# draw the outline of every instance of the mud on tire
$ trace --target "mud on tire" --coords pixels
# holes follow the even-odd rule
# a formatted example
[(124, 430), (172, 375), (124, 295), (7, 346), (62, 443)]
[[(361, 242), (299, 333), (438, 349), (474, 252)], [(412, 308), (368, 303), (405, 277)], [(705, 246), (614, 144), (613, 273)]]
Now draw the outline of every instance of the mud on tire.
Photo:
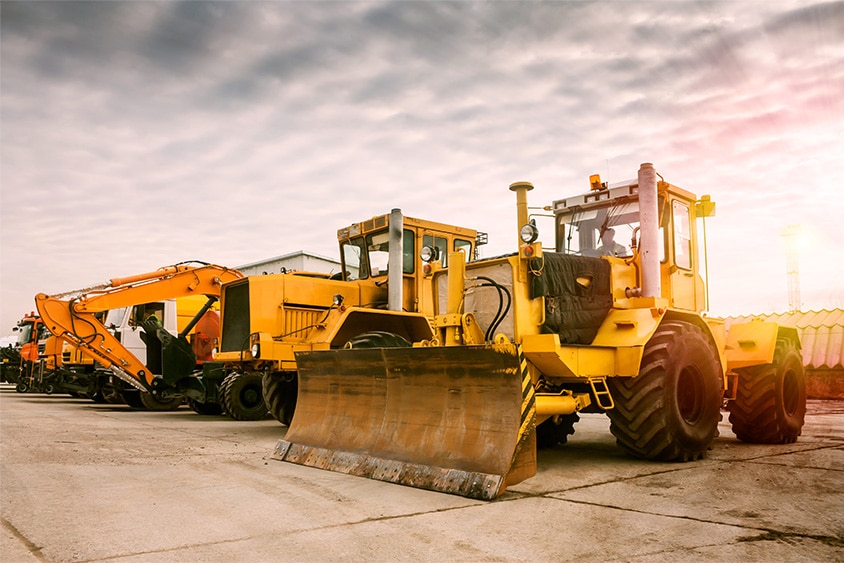
[(734, 433), (742, 442), (769, 444), (782, 444), (795, 442), (802, 431), (806, 410), (806, 396), (805, 377), (801, 356), (791, 339), (782, 338), (777, 340), (773, 363), (736, 370), (739, 374), (735, 399), (728, 404), (729, 418)]
[(688, 461), (702, 458), (718, 433), (722, 392), (721, 366), (713, 346), (700, 328), (685, 322), (669, 321), (662, 323), (645, 347), (639, 375), (632, 378), (612, 378), (608, 381), (616, 406), (608, 412), (611, 422), (610, 429), (620, 447), (632, 455), (645, 459), (667, 461)]

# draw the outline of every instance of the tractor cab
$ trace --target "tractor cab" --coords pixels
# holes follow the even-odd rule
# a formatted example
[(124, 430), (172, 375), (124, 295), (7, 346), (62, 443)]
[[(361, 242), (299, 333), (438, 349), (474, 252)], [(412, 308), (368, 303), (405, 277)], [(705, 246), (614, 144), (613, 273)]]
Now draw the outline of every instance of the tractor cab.
[[(555, 201), (552, 206), (555, 222), (556, 252), (592, 257), (610, 256), (631, 264), (641, 249), (641, 215), (637, 179), (610, 185), (601, 181), (600, 176), (594, 174), (590, 179), (591, 190), (587, 193)], [(696, 219), (714, 215), (714, 204), (707, 195), (699, 200), (690, 192), (660, 180), (657, 185), (658, 242), (654, 249), (658, 257), (661, 297), (668, 299), (670, 307), (692, 311), (706, 310), (704, 283), (700, 275), (701, 268), (698, 247)]]

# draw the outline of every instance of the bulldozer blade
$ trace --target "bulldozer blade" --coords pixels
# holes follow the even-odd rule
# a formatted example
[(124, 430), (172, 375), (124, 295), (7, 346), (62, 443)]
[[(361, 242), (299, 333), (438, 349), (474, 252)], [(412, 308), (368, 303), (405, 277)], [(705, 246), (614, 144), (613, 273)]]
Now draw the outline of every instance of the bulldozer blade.
[(299, 382), (297, 407), (287, 434), (274, 449), (273, 459), (488, 501), (502, 494), (506, 488), (536, 474), (535, 396), (524, 358), (513, 344), (451, 347), (350, 349), (296, 353)]

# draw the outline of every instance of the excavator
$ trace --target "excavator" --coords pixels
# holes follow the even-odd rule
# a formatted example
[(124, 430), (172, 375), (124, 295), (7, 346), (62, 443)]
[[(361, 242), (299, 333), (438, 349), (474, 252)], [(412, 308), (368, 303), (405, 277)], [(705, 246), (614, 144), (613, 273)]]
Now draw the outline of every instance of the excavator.
[(430, 249), (422, 249), (433, 306), (432, 337), (419, 340), (395, 334), (396, 319), (369, 318), (370, 331), (329, 349), (297, 352), (298, 404), (287, 432), (272, 454), (272, 459), (490, 501), (537, 472), (536, 448), (563, 445), (574, 432), (580, 413), (605, 413), (618, 446), (632, 456), (653, 461), (684, 462), (702, 459), (717, 435), (722, 407), (727, 409), (734, 434), (744, 442), (778, 444), (794, 442), (801, 433), (806, 409), (805, 380), (796, 330), (769, 322), (734, 323), (727, 332), (723, 320), (707, 316), (705, 283), (701, 276), (697, 222), (714, 215), (715, 203), (664, 181), (651, 163), (644, 163), (633, 180), (610, 185), (593, 175), (588, 192), (555, 201), (548, 208), (556, 226), (554, 251), (544, 249), (527, 201), (530, 182), (512, 183), (519, 229), (516, 253), (467, 263), (454, 251), (445, 269)]
[[(147, 273), (110, 280), (105, 284), (56, 295), (39, 294), (35, 297), (36, 307), (45, 326), (51, 333), (92, 357), (121, 381), (120, 390), (125, 401), (132, 407), (162, 410), (177, 408), (186, 397), (192, 408), (198, 412), (220, 412), (217, 392), (225, 375), (221, 368), (206, 370), (219, 329), (219, 315), (211, 309), (217, 304), (222, 284), (244, 277), (236, 270), (202, 262), (199, 266), (181, 263)], [(107, 311), (125, 319), (124, 331), (114, 330), (118, 325), (103, 319), (102, 313)], [(164, 327), (183, 325), (179, 333), (174, 335)], [(190, 319), (177, 324), (177, 318), (186, 316), (189, 310)], [(197, 364), (202, 365), (203, 377), (196, 375)], [(133, 341), (143, 339), (143, 346)], [(175, 308), (166, 305), (176, 302)]]

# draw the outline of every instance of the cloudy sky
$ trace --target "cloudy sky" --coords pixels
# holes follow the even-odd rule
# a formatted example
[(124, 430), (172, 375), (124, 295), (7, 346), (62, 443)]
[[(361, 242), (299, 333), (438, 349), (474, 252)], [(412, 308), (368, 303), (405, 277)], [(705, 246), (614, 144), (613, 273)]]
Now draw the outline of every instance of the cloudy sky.
[[(784, 226), (801, 224), (799, 264), (803, 309), (844, 308), (844, 3), (779, 0), (740, 2), (22, 2), (2, 1), (2, 54), (0, 238), (0, 334), (7, 334), (39, 292), (61, 292), (191, 259), (235, 266), (303, 249), (336, 258), (336, 228), (400, 207), (407, 214), (476, 228), (490, 233), (486, 256), (512, 251), (517, 237), (510, 182), (533, 181), (532, 206), (587, 190), (589, 174), (597, 172), (611, 182), (634, 178), (640, 162), (652, 162), (666, 180), (717, 201), (717, 217), (708, 221), (711, 309), (716, 315), (782, 311), (788, 308)], [(551, 224), (540, 224), (551, 245)]]

